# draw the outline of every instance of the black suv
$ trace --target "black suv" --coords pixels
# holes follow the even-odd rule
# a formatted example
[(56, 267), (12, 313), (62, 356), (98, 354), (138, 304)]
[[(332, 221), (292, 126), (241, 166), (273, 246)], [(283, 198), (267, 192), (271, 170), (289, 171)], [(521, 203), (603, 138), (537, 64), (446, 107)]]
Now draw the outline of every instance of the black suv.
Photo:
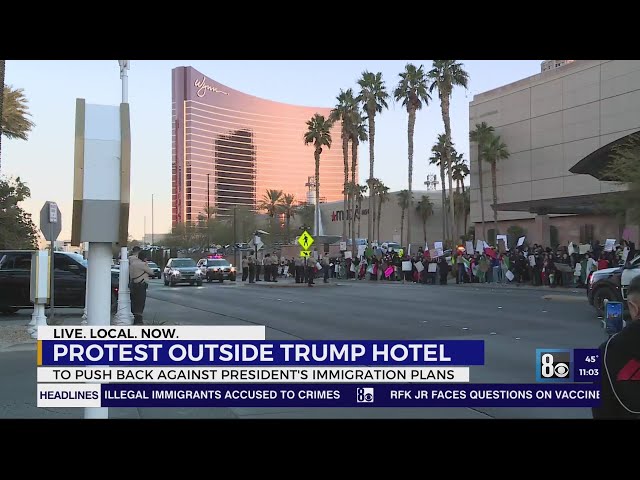
[[(19, 310), (34, 308), (30, 299), (30, 283), (32, 251), (0, 251), (0, 313), (14, 313)], [(87, 262), (80, 254), (67, 252), (55, 252), (54, 261), (54, 302), (56, 307), (65, 308), (85, 308), (86, 277)], [(112, 271), (111, 278), (111, 309), (113, 314), (117, 308), (118, 274)]]

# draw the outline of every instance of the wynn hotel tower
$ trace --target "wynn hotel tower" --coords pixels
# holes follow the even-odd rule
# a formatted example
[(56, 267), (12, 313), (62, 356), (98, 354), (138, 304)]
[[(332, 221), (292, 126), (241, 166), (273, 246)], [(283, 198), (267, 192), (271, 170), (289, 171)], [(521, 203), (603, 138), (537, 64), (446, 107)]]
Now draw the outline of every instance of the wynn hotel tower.
[[(172, 224), (195, 222), (206, 210), (207, 205), (214, 208), (217, 216), (231, 216), (235, 206), (257, 210), (257, 205), (268, 189), (280, 190), (287, 194), (293, 194), (297, 202), (303, 203), (307, 200), (308, 179), (315, 174), (313, 147), (304, 145), (303, 136), (307, 128), (306, 123), (315, 113), (328, 116), (331, 109), (296, 106), (263, 99), (239, 92), (214, 81), (191, 67), (179, 67), (172, 70)], [(339, 125), (332, 130), (332, 149), (323, 148), (320, 169), (320, 202), (329, 202), (342, 199), (344, 171)]]

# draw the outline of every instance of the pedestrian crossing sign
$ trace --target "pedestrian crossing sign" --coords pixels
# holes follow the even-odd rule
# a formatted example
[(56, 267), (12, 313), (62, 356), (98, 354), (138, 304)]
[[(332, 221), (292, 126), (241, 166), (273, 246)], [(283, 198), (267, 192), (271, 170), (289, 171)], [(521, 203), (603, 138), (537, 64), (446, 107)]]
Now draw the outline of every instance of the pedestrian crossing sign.
[(309, 250), (312, 245), (313, 245), (314, 241), (313, 237), (305, 230), (300, 237), (299, 236), (298, 242), (304, 250)]
[(300, 256), (304, 258), (310, 258), (310, 253), (312, 253), (308, 250), (303, 250), (300, 252)]

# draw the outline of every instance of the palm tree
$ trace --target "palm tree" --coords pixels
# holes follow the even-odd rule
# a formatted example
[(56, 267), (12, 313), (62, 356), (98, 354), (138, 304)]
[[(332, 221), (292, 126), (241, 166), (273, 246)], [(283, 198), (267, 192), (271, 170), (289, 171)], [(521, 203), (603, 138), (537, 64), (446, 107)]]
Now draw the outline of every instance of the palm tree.
[(404, 233), (404, 224), (405, 216), (406, 212), (409, 207), (409, 191), (405, 189), (399, 192), (398, 197), (398, 204), (401, 209), (401, 229), (400, 244), (403, 245)]
[(429, 218), (433, 213), (433, 204), (430, 199), (427, 195), (422, 195), (421, 199), (418, 202), (416, 208), (418, 215), (422, 222), (423, 227), (424, 239), (425, 245), (427, 241), (427, 232), (426, 225)]
[[(375, 117), (376, 113), (381, 113), (383, 109), (388, 108), (387, 99), (389, 98), (381, 72), (375, 73), (364, 71), (361, 78), (357, 82), (360, 87), (360, 91), (356, 100), (362, 104), (364, 110), (367, 116), (369, 136), (369, 147), (370, 173), (368, 183), (370, 186), (374, 176), (374, 155), (375, 133)], [(374, 233), (371, 218), (368, 222), (368, 240), (370, 243)], [(369, 210), (374, 211), (374, 200), (371, 194), (369, 196)]]
[(349, 89), (345, 91), (340, 89), (340, 93), (337, 97), (337, 102), (336, 107), (330, 112), (329, 119), (332, 123), (341, 122), (341, 132), (343, 159), (344, 163), (343, 202), (343, 211), (346, 215), (343, 215), (342, 236), (342, 240), (346, 242), (347, 234), (347, 213), (348, 209), (347, 205), (348, 197), (348, 193), (347, 184), (349, 180), (349, 161), (348, 157), (349, 151), (349, 143), (353, 118), (358, 109), (357, 103), (353, 95), (353, 90)]
[(482, 239), (486, 240), (484, 208), (484, 195), (483, 186), (482, 163), (482, 152), (488, 139), (492, 137), (494, 131), (494, 127), (490, 126), (485, 122), (475, 125), (475, 130), (471, 131), (469, 135), (470, 141), (477, 143), (477, 162), (478, 168), (479, 194), (481, 213)]
[(0, 173), (1, 171), (1, 144), (3, 131), (4, 117), (4, 112), (3, 107), (5, 84), (4, 85), (5, 77), (5, 60), (0, 60)]
[[(358, 185), (358, 189), (356, 195), (357, 206), (358, 212), (358, 218), (357, 237), (360, 238), (361, 227), (362, 207), (362, 202), (364, 199), (364, 195), (368, 192), (368, 187), (365, 185)], [(371, 215), (371, 212), (368, 213)]]
[[(358, 157), (358, 151), (359, 143), (368, 140), (368, 136), (367, 129), (362, 116), (357, 110), (353, 116), (351, 124), (350, 137), (352, 150), (351, 177), (351, 183), (354, 187), (351, 198), (352, 203), (351, 208), (354, 212), (351, 222), (352, 255), (355, 259), (356, 249), (355, 212), (356, 200), (360, 192), (360, 188), (356, 182), (356, 173)], [(361, 206), (362, 198), (357, 199)]]
[(496, 237), (498, 233), (497, 215), (497, 177), (496, 166), (498, 161), (507, 159), (510, 155), (507, 148), (506, 144), (502, 141), (500, 136), (492, 136), (483, 147), (482, 156), (485, 161), (489, 162), (491, 166), (493, 205), (494, 229)]
[(370, 217), (370, 221), (372, 228), (372, 232), (371, 236), (368, 240), (369, 242), (373, 242), (376, 230), (376, 203), (377, 193), (379, 188), (380, 182), (377, 178), (372, 178), (367, 180), (369, 195), (370, 205), (374, 206), (369, 212)]
[(389, 187), (385, 186), (381, 181), (378, 186), (378, 192), (377, 190), (378, 198), (378, 210), (377, 231), (377, 235), (376, 235), (378, 242), (381, 242), (380, 231), (381, 220), (382, 208), (383, 204), (389, 201)]
[[(1, 81), (0, 85), (3, 85), (0, 108), (0, 141), (3, 136), (9, 139), (15, 139), (28, 140), (28, 134), (35, 125), (29, 118), (30, 114), (28, 110), (27, 101), (23, 89), (14, 89), (10, 86), (6, 85)], [(4, 61), (2, 61), (1, 71), (0, 76), (4, 76)], [(0, 144), (0, 155), (1, 153), (1, 142)]]
[(431, 149), (432, 155), (429, 159), (429, 164), (432, 165), (438, 166), (440, 170), (440, 175), (442, 190), (441, 192), (442, 196), (442, 205), (443, 219), (442, 217), (443, 227), (442, 233), (446, 240), (447, 233), (447, 218), (446, 195), (445, 172), (445, 143), (446, 139), (444, 134), (438, 134), (438, 140)]
[[(428, 77), (433, 81), (430, 87), (430, 92), (437, 88), (439, 95), (447, 145), (452, 145), (450, 118), (450, 103), (452, 91), (455, 86), (459, 86), (467, 88), (469, 76), (467, 72), (463, 69), (463, 65), (455, 60), (434, 60), (432, 70), (428, 73)], [(452, 155), (450, 150), (447, 150), (446, 157), (448, 173), (449, 187), (450, 192), (452, 191), (453, 171)], [(458, 237), (454, 211), (454, 200), (453, 195), (450, 195), (450, 207), (453, 217), (451, 222), (452, 234), (452, 239), (457, 242)]]
[(456, 214), (457, 218), (463, 217), (463, 225), (464, 231), (463, 233), (466, 237), (467, 231), (467, 221), (470, 211), (470, 201), (469, 190), (464, 190), (464, 184), (463, 186), (463, 190), (454, 192), (454, 201), (456, 210)]
[(292, 218), (295, 217), (297, 211), (297, 207), (295, 204), (295, 196), (291, 194), (284, 194), (281, 198), (278, 205), (280, 211), (284, 214), (286, 222), (286, 240), (287, 244), (290, 240), (290, 223)]
[(458, 194), (461, 190), (463, 194), (465, 191), (464, 181), (469, 174), (469, 168), (462, 154), (453, 155), (454, 159), (453, 168), (453, 179), (456, 183), (456, 191)]
[(274, 220), (275, 216), (279, 213), (280, 205), (283, 195), (283, 190), (267, 189), (261, 200), (259, 201), (258, 205), (258, 209), (264, 211), (268, 215), (269, 219), (271, 233), (275, 234)]
[(303, 136), (304, 144), (306, 145), (313, 144), (314, 149), (315, 171), (315, 186), (316, 202), (314, 227), (315, 235), (319, 235), (320, 213), (319, 205), (320, 181), (320, 159), (323, 147), (331, 148), (332, 139), (330, 131), (333, 125), (331, 121), (327, 119), (322, 115), (316, 113), (311, 119), (306, 122), (308, 130)]
[(203, 209), (202, 214), (204, 215), (205, 219), (210, 219), (216, 216), (217, 210), (217, 208), (212, 206), (205, 206)]
[[(412, 209), (412, 187), (413, 165), (413, 152), (414, 148), (413, 144), (414, 130), (417, 110), (421, 109), (423, 105), (428, 105), (431, 98), (428, 91), (428, 81), (422, 66), (418, 67), (412, 64), (407, 64), (404, 72), (400, 73), (400, 81), (394, 92), (394, 97), (396, 101), (402, 101), (402, 105), (407, 108), (408, 116), (408, 177), (409, 209)], [(411, 241), (411, 215), (407, 219), (407, 246)]]

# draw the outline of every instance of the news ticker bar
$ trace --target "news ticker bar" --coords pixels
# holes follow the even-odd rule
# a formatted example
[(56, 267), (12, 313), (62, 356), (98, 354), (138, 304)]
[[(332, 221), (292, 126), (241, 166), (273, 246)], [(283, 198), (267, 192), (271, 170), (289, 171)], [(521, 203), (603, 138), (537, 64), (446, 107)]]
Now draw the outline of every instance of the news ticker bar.
[(484, 365), (484, 340), (458, 340), (372, 341), (368, 340), (356, 341), (297, 341), (175, 340), (133, 340), (129, 341), (97, 340), (40, 340), (37, 345), (38, 355), (38, 365), (46, 366), (117, 365), (150, 366), (229, 365), (271, 365), (296, 366), (311, 365), (414, 366), (433, 366), (437, 365), (458, 366)]
[(112, 382), (123, 383), (256, 383), (298, 382), (303, 383), (346, 383), (350, 382), (393, 383), (426, 383), (430, 382), (447, 383), (469, 383), (469, 367), (298, 367), (184, 367), (180, 368), (164, 367), (38, 367), (37, 372), (37, 381), (45, 383), (108, 383)]
[(593, 407), (600, 405), (600, 387), (593, 384), (433, 384), (381, 384), (364, 386), (360, 384), (247, 384), (241, 386), (222, 384), (37, 384), (37, 406), (50, 408), (101, 407), (272, 407), (498, 407), (506, 408), (567, 407)]
[(265, 340), (265, 326), (161, 326), (109, 326), (105, 327), (89, 326), (39, 326), (37, 333), (37, 340), (59, 340), (63, 339), (72, 340), (108, 340), (157, 339), (192, 340)]

